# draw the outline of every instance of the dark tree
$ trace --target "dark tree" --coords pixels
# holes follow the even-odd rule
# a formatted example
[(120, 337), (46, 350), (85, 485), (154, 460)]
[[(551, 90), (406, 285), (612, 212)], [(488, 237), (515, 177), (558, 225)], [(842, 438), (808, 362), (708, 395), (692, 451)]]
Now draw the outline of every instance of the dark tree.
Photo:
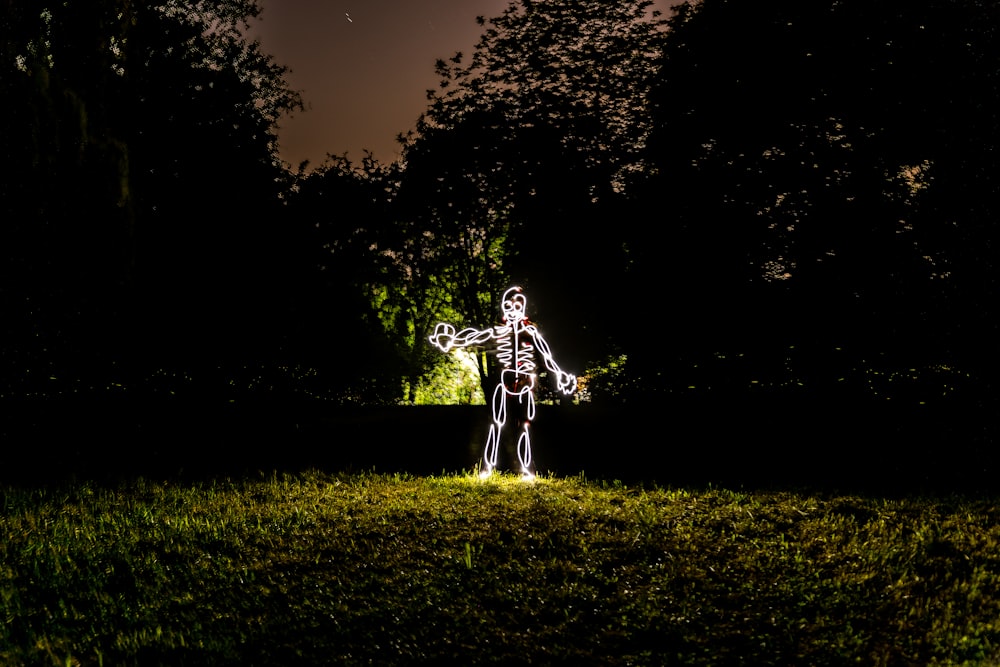
[(130, 183), (129, 152), (124, 133), (115, 125), (114, 108), (124, 86), (122, 50), (131, 32), (133, 14), (118, 2), (45, 8), (32, 3), (5, 2), (0, 29), (0, 88), (5, 101), (0, 107), (0, 149), (8, 166), (0, 185), (0, 328), (4, 341), (0, 363), (0, 393), (23, 395), (76, 390), (93, 365), (105, 364), (119, 339), (123, 298), (133, 272), (135, 213)]
[(275, 155), (275, 123), (282, 113), (299, 105), (298, 96), (283, 83), (284, 71), (245, 37), (246, 22), (261, 11), (255, 1), (186, 3), (107, 1), (83, 5), (72, 3), (29, 9), (22, 3), (7, 3), (3, 25), (3, 97), (19, 103), (3, 105), (1, 121), (4, 152), (17, 167), (3, 185), (3, 294), (6, 366), (21, 392), (51, 392), (54, 385), (26, 388), (26, 377), (57, 378), (59, 391), (101, 390), (112, 384), (133, 384), (170, 366), (172, 373), (246, 363), (281, 350), (281, 333), (275, 326), (283, 310), (282, 268), (291, 265), (292, 241), (280, 226), (280, 199), (286, 173)]
[(388, 231), (393, 229), (389, 208), (398, 167), (381, 165), (368, 153), (358, 165), (343, 157), (330, 156), (324, 164), (310, 173), (301, 172), (288, 201), (288, 217), (306, 236), (309, 250), (300, 256), (302, 283), (295, 293), (301, 311), (294, 320), (303, 324), (297, 343), (321, 374), (324, 395), (339, 402), (377, 404), (397, 401), (402, 377), (407, 374), (406, 346), (400, 343), (407, 333), (398, 328), (404, 322), (388, 299), (390, 286), (401, 282), (391, 258), (382, 253)]
[(466, 322), (491, 323), (499, 316), (497, 298), (512, 281), (525, 287), (551, 340), (560, 341), (566, 367), (581, 368), (587, 361), (607, 355), (607, 322), (603, 309), (593, 308), (612, 293), (625, 260), (615, 210), (634, 171), (639, 170), (640, 150), (648, 130), (645, 99), (658, 53), (660, 21), (645, 0), (613, 3), (559, 1), (553, 2), (513, 2), (500, 17), (479, 20), (485, 31), (467, 64), (461, 53), (438, 63), (441, 89), (429, 92), (430, 105), (404, 146), (404, 166), (394, 216), (418, 245), (450, 296), (450, 305)]
[(245, 37), (246, 22), (260, 14), (257, 1), (200, 3), (196, 8), (171, 4), (145, 8), (136, 20), (129, 62), (134, 63), (128, 99), (120, 121), (128, 131), (135, 205), (143, 223), (137, 234), (137, 299), (141, 305), (136, 341), (162, 349), (173, 367), (233, 367), (265, 361), (289, 353), (282, 349), (284, 306), (291, 286), (285, 279), (297, 261), (294, 235), (284, 224), (279, 197), (290, 181), (276, 154), (276, 124), (282, 113), (298, 107), (299, 100), (282, 79), (285, 70)]
[[(673, 325), (660, 368), (674, 360), (689, 365), (714, 354), (754, 356), (738, 381), (830, 382), (845, 374), (844, 362), (861, 365), (883, 355), (908, 368), (974, 362), (957, 348), (996, 330), (992, 262), (982, 250), (993, 242), (992, 190), (995, 186), (997, 55), (988, 45), (998, 26), (998, 9), (979, 2), (841, 2), (803, 3), (780, 0), (754, 4), (707, 0), (682, 4), (672, 19), (653, 101), (656, 115), (648, 155), (655, 172), (642, 199), (661, 202), (655, 215), (634, 230), (637, 286), (667, 296)], [(631, 347), (639, 359), (644, 343), (637, 340)], [(656, 357), (642, 363), (656, 369)]]

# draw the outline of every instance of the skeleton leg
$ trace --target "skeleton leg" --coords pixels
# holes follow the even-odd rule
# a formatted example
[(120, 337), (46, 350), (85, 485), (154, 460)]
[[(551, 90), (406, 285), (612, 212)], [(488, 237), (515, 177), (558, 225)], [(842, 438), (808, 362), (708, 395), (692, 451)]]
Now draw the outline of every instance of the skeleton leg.
[(483, 466), (480, 472), (480, 477), (488, 477), (496, 466), (497, 461), (500, 430), (496, 424), (492, 424), (489, 431), (483, 459)]
[(529, 430), (530, 423), (525, 420), (522, 433), (519, 438), (517, 448), (518, 457), (521, 464), (521, 472), (523, 476), (527, 476), (534, 477), (531, 465), (532, 461)]
[(484, 452), (483, 466), (480, 472), (480, 477), (486, 477), (490, 475), (496, 466), (497, 462), (501, 431), (506, 419), (506, 393), (502, 383), (498, 383), (493, 395), (493, 423), (490, 427)]
[(523, 421), (523, 429), (518, 440), (517, 451), (519, 460), (521, 464), (521, 473), (524, 478), (533, 478), (532, 455), (531, 451), (529, 429), (531, 420), (535, 417), (535, 406), (533, 393), (529, 387), (522, 391), (518, 397), (519, 406)]

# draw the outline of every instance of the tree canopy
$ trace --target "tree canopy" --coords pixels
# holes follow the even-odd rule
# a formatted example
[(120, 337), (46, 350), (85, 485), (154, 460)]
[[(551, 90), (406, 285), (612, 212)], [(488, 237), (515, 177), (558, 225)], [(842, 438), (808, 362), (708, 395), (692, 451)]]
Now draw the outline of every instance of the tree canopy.
[(996, 137), (996, 53), (988, 45), (1000, 18), (995, 7), (979, 2), (770, 2), (758, 4), (705, 0), (681, 4), (670, 24), (652, 103), (656, 110), (649, 146), (651, 177), (645, 199), (660, 198), (657, 214), (636, 231), (638, 282), (669, 294), (676, 327), (670, 345), (691, 350), (704, 343), (729, 352), (767, 349), (785, 356), (794, 345), (798, 379), (819, 373), (844, 375), (829, 367), (837, 349), (850, 348), (854, 362), (889, 354), (908, 367), (957, 362), (969, 332), (995, 330), (995, 307), (987, 306), (992, 262), (979, 252), (996, 231), (988, 231)]
[[(877, 391), (871, 368), (934, 379), (936, 389), (971, 375), (986, 394), (993, 391), (997, 329), (996, 228), (1000, 8), (978, 0), (828, 0), (824, 2), (688, 0), (662, 19), (647, 0), (513, 0), (501, 16), (479, 19), (483, 35), (471, 54), (445, 56), (435, 64), (440, 83), (411, 132), (401, 134), (402, 158), (390, 165), (332, 157), (316, 171), (294, 173), (276, 157), (276, 123), (302, 103), (284, 80), (285, 70), (247, 37), (246, 22), (261, 12), (256, 0), (197, 2), (101, 0), (95, 3), (9, 4), (0, 30), (1, 148), (17, 168), (0, 185), (0, 306), (3, 310), (2, 390), (12, 395), (161, 382), (170, 392), (186, 383), (229, 388), (269, 385), (264, 365), (298, 382), (325, 368), (311, 395), (361, 402), (413, 401), (425, 394), (441, 358), (425, 342), (436, 320), (486, 327), (498, 318), (497, 297), (512, 283), (521, 284), (563, 367), (587, 375), (612, 400), (640, 392), (760, 386)], [(491, 383), (491, 357), (480, 355), (480, 383)]]
[(621, 268), (621, 247), (609, 232), (613, 210), (638, 162), (646, 133), (645, 94), (654, 75), (661, 22), (647, 0), (614, 3), (553, 1), (549, 2), (513, 2), (500, 17), (479, 20), (485, 31), (467, 63), (462, 53), (437, 61), (440, 89), (428, 91), (429, 104), (414, 133), (404, 137), (403, 170), (396, 202), (396, 219), (413, 231), (406, 236), (423, 248), (423, 254), (455, 309), (480, 326), (497, 321), (500, 295), (512, 282), (525, 286), (541, 320), (561, 345), (563, 357), (578, 367), (602, 353), (609, 336), (588, 304), (603, 297), (604, 274)]
[(280, 195), (288, 178), (276, 155), (275, 124), (281, 114), (300, 105), (299, 96), (284, 83), (284, 70), (245, 36), (246, 22), (261, 11), (253, 0), (188, 3), (103, 1), (95, 3), (8, 3), (2, 25), (2, 82), (6, 103), (0, 109), (3, 149), (14, 169), (2, 185), (3, 306), (6, 338), (4, 374), (19, 392), (73, 392), (126, 381), (124, 369), (140, 359), (147, 375), (167, 363), (179, 375), (194, 367), (216, 366), (259, 332), (260, 313), (277, 306), (277, 284), (267, 276), (277, 262), (288, 262), (272, 239)]

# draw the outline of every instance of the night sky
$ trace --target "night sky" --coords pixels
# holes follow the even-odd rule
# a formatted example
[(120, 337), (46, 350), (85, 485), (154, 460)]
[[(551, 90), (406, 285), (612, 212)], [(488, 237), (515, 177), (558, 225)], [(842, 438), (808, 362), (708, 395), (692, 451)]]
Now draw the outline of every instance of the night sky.
[(263, 14), (253, 28), (265, 52), (274, 56), (276, 61), (292, 69), (286, 78), (293, 89), (301, 91), (307, 110), (282, 120), (279, 134), (281, 157), (295, 167), (305, 159), (313, 167), (320, 165), (328, 153), (343, 154), (358, 162), (366, 149), (371, 150), (378, 159), (387, 163), (398, 157), (397, 135), (412, 128), (426, 105), (426, 89), (437, 87), (438, 79), (434, 71), (435, 59), (451, 57), (458, 50), (470, 56), (482, 30), (475, 20), (478, 15), (493, 17), (502, 13), (509, 0), (262, 0)]
[[(261, 0), (263, 15), (252, 27), (264, 51), (292, 70), (286, 77), (291, 87), (302, 92), (306, 110), (282, 120), (279, 135), (281, 157), (295, 168), (306, 159), (312, 168), (321, 164), (328, 153), (340, 155), (346, 152), (352, 161), (360, 161), (366, 148), (382, 162), (391, 162), (398, 157), (397, 135), (411, 129), (427, 104), (426, 90), (438, 87), (439, 79), (434, 71), (434, 60), (450, 58), (458, 50), (470, 57), (483, 28), (476, 23), (476, 16), (493, 17), (501, 15), (511, 0)], [(658, 0), (654, 6), (666, 12), (673, 0)]]

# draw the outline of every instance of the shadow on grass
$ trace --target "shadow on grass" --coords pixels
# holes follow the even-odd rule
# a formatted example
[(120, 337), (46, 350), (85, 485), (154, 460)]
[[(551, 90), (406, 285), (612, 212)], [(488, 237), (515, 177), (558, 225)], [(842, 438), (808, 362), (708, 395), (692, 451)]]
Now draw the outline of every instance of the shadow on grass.
[[(648, 405), (584, 406), (540, 406), (532, 430), (536, 467), (543, 474), (673, 486), (720, 486), (736, 488), (792, 488), (886, 494), (929, 493), (993, 493), (1000, 489), (1000, 457), (992, 446), (993, 427), (981, 408), (953, 405), (896, 405), (844, 399), (814, 400), (786, 396), (730, 401), (688, 396)], [(417, 475), (472, 470), (478, 463), (490, 419), (488, 406), (367, 407), (344, 408), (315, 403), (252, 402), (211, 404), (176, 400), (153, 403), (121, 401), (29, 401), (5, 405), (0, 482), (35, 484), (71, 479), (110, 480), (139, 476), (162, 478), (236, 477), (263, 471), (303, 470), (401, 472)], [(517, 459), (509, 449), (501, 454), (501, 468)]]

